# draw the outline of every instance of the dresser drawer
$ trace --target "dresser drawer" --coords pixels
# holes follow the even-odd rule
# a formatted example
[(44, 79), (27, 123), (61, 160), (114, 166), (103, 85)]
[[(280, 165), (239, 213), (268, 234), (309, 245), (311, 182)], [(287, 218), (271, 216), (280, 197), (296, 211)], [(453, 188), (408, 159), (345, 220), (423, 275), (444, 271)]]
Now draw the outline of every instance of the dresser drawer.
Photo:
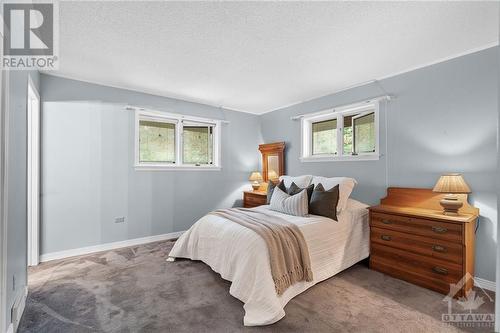
[[(387, 274), (394, 277), (435, 291), (444, 294), (448, 294), (450, 290), (450, 284), (442, 279), (435, 279), (427, 275), (422, 275), (411, 270), (408, 270), (398, 265), (396, 262), (376, 257), (378, 258), (370, 258), (370, 268), (377, 271)], [(456, 297), (464, 296), (462, 289), (456, 295)]]
[(249, 202), (247, 201), (245, 201), (243, 207), (246, 208), (252, 208), (256, 207), (261, 206), (261, 204)]
[(435, 239), (439, 239), (458, 243), (462, 243), (462, 226), (458, 224), (442, 222), (403, 216), (387, 214), (372, 212), (370, 222), (371, 226), (380, 228), (387, 229), (428, 237)]
[(455, 283), (461, 279), (463, 275), (463, 269), (462, 265), (438, 259), (426, 257), (424, 256), (374, 243), (375, 244), (371, 244), (371, 262), (373, 261), (375, 267), (371, 266), (376, 269), (376, 262), (384, 263), (394, 270), (411, 273), (411, 275), (416, 276), (426, 277), (429, 279), (444, 282), (448, 284)]
[(420, 236), (376, 227), (372, 227), (370, 236), (372, 244), (380, 244), (386, 246), (392, 247), (411, 252), (459, 264), (462, 264), (463, 247), (462, 244)]
[(245, 196), (245, 200), (249, 203), (254, 203), (260, 205), (265, 204), (267, 198), (263, 196), (259, 195), (246, 194)]
[(250, 192), (244, 192), (244, 201), (243, 203), (245, 208), (249, 208), (256, 207), (262, 205), (266, 205), (267, 203), (267, 196), (263, 194), (259, 194)]

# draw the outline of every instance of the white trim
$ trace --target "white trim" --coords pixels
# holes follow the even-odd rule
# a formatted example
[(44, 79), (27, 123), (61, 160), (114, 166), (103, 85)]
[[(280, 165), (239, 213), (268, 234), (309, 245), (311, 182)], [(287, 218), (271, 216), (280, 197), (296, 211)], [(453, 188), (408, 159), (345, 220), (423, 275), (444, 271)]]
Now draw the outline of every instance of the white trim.
[(105, 251), (121, 248), (139, 245), (148, 243), (173, 239), (180, 237), (185, 231), (181, 231), (164, 234), (144, 237), (109, 243), (73, 249), (43, 254), (40, 257), (40, 261), (43, 262), (88, 254)]
[(496, 290), (496, 282), (483, 279), (478, 277), (474, 277), (474, 285), (481, 288), (495, 292)]
[(320, 95), (308, 99), (290, 103), (268, 110), (260, 112), (253, 112), (209, 103), (200, 99), (179, 96), (173, 93), (160, 93), (156, 91), (146, 89), (132, 88), (104, 82), (105, 81), (83, 79), (67, 74), (42, 71), (42, 74), (50, 76), (79, 81), (81, 82), (109, 87), (118, 89), (131, 91), (178, 100), (199, 104), (231, 111), (246, 113), (256, 115), (261, 115), (293, 106), (307, 102), (344, 91), (376, 82), (385, 79), (393, 77), (444, 62), (470, 54), (485, 50), (499, 45), (498, 41), (496, 42), (492, 42), (476, 48), (474, 48), (445, 57), (438, 59), (434, 61), (414, 66), (401, 71), (382, 76), (377, 79), (368, 80), (350, 85), (346, 87), (335, 90), (325, 95)]
[(253, 112), (253, 114), (261, 115), (269, 113), (287, 108), (318, 99), (335, 94), (345, 91), (377, 82), (383, 80), (407, 73), (420, 69), (435, 65), (444, 62), (465, 56), (471, 54), (485, 50), (490, 48), (499, 46), (499, 42), (498, 41), (492, 42), (476, 48), (469, 49), (469, 50), (445, 57), (426, 63), (414, 66), (401, 71), (396, 72), (381, 76), (381, 77), (353, 84), (346, 87), (335, 90), (327, 94), (323, 95), (319, 95), (315, 97), (304, 100), (299, 101), (290, 103), (276, 108), (258, 113)]
[[(11, 324), (13, 327), (13, 331), (16, 332), (18, 328), (23, 314), (25, 309), (27, 299), (28, 291), (28, 286), (25, 286), (20, 295), (17, 297), (11, 310), (12, 312), (12, 320)], [(15, 308), (16, 312), (14, 314), (14, 310)]]
[(300, 101), (293, 102), (277, 107), (259, 112), (242, 110), (222, 105), (210, 104), (209, 102), (199, 99), (180, 96), (173, 93), (162, 93), (152, 90), (128, 87), (105, 82), (104, 81), (84, 79), (72, 75), (66, 74), (60, 72), (56, 73), (53, 72), (41, 71), (42, 74), (55, 77), (83, 82), (85, 83), (99, 85), (118, 89), (131, 91), (188, 102), (204, 105), (225, 110), (245, 113), (255, 115), (261, 115), (315, 100), (327, 96), (369, 84), (385, 79), (393, 77), (444, 62), (470, 54), (485, 50), (499, 45), (498, 41), (474, 48), (445, 57), (429, 62), (411, 67), (404, 70), (384, 75), (376, 79), (367, 80), (362, 82), (352, 84), (346, 87), (338, 89), (324, 95), (320, 95)]
[(305, 157), (301, 157), (299, 158), (301, 162), (322, 162), (345, 161), (368, 161), (379, 160), (381, 155), (377, 154), (362, 154), (358, 155), (355, 155), (351, 156), (347, 155), (341, 156), (319, 156), (317, 157), (313, 156)]
[[(8, 178), (9, 130), (9, 92), (10, 88), (9, 71), (2, 71), (0, 77), (1, 81), (0, 88), (0, 97), (4, 93), (3, 98), (0, 98), (0, 192), (0, 243), (0, 331), (4, 329), (7, 325), (7, 263), (7, 245), (8, 241), (7, 234), (8, 198)], [(0, 45), (0, 50), (2, 50), (2, 45)], [(5, 83), (5, 87), (1, 86)]]
[(32, 80), (30, 75), (28, 75), (27, 96), (27, 146), (28, 150), (27, 157), (27, 260), (28, 266), (36, 266), (39, 262), (39, 222), (40, 172), (40, 122), (41, 116), (40, 112), (41, 102), (39, 94)]
[(201, 166), (178, 165), (172, 164), (146, 164), (142, 164), (136, 165), (134, 167), (136, 171), (193, 171), (219, 171), (223, 169), (221, 167), (213, 166), (199, 165)]
[(13, 324), (11, 323), (8, 327), (6, 333), (14, 333)]
[(108, 83), (102, 81), (96, 80), (81, 79), (76, 76), (60, 73), (54, 73), (54, 71), (46, 72), (48, 71), (41, 71), (42, 74), (55, 77), (76, 81), (97, 85), (118, 89), (141, 93), (156, 96), (167, 98), (179, 101), (198, 104), (215, 108), (221, 109), (225, 111), (231, 111), (245, 113), (255, 115), (260, 115), (257, 113), (243, 110), (239, 109), (230, 108), (223, 105), (210, 104), (207, 102), (199, 99), (186, 97), (187, 96), (179, 96), (173, 93), (172, 94), (166, 93), (161, 93), (153, 90), (127, 87), (119, 85)]
[(418, 65), (396, 72), (391, 73), (380, 77), (374, 81), (379, 81), (396, 76), (414, 71), (420, 69), (432, 66), (441, 63), (458, 58), (471, 54), (479, 52), (490, 48), (499, 46), (499, 40), (494, 42), (488, 43), (484, 45), (461, 52), (432, 61)]
[(303, 118), (312, 118), (319, 117), (322, 115), (328, 115), (334, 113), (342, 113), (343, 115), (347, 115), (356, 113), (360, 112), (359, 110), (365, 109), (369, 109), (371, 105), (381, 101), (390, 101), (396, 97), (393, 95), (384, 95), (365, 99), (365, 100), (331, 107), (327, 109), (316, 112), (307, 113), (294, 116), (290, 117), (291, 120), (299, 120)]

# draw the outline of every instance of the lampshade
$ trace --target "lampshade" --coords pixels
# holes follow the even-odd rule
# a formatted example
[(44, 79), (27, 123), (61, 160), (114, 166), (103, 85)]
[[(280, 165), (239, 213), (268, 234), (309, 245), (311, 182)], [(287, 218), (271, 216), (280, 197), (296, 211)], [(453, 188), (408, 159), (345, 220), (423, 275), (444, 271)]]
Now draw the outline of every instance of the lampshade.
[(433, 189), (434, 192), (445, 193), (470, 193), (471, 191), (469, 187), (463, 178), (461, 174), (455, 173), (448, 173), (450, 174), (445, 174), (441, 176), (436, 184)]
[(263, 179), (260, 173), (261, 172), (252, 172), (252, 174), (250, 176), (249, 180), (252, 181), (261, 181)]
[(271, 170), (268, 173), (268, 179), (272, 180), (277, 179), (279, 178), (278, 174), (275, 172), (277, 171)]

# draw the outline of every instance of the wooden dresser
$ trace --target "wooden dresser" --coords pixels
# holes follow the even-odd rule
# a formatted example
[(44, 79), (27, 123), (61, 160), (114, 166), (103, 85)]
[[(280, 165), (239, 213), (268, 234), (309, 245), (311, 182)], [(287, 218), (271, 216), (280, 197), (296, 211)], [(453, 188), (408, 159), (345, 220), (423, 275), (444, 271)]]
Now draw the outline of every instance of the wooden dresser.
[[(442, 208), (439, 203), (444, 194), (436, 193), (429, 189), (389, 188), (387, 197), (381, 200), (381, 204), (369, 208), (370, 216), (370, 268), (424, 287), (446, 294), (450, 292), (450, 284), (459, 282), (468, 273), (474, 277), (474, 245), (476, 221), (479, 214), (479, 210), (467, 204), (467, 194), (458, 195), (465, 205), (459, 210), (460, 216), (447, 216), (442, 214)], [(466, 283), (455, 296), (463, 296), (473, 285), (473, 279), (467, 279)]]
[(266, 205), (267, 203), (267, 192), (261, 191), (244, 191), (243, 196), (243, 207), (248, 208), (256, 207), (262, 205)]

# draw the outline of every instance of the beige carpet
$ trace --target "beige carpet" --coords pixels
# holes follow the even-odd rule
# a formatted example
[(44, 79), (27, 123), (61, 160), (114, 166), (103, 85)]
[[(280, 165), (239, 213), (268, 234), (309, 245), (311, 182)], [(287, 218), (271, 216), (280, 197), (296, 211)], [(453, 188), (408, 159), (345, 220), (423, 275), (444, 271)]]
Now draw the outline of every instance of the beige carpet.
[[(264, 327), (242, 327), (243, 310), (241, 302), (229, 295), (229, 282), (222, 279), (205, 264), (187, 260), (172, 262), (164, 261), (174, 242), (166, 241), (41, 264), (29, 272), (29, 293), (25, 312), (18, 332), (251, 332), (427, 332), (492, 331), (492, 327), (474, 328), (468, 327), (460, 328), (444, 326), (441, 320), (442, 314), (448, 311), (442, 295), (370, 270), (362, 265), (357, 265), (315, 286), (292, 300), (285, 308), (286, 316), (280, 322)], [(485, 302), (478, 312), (493, 313), (494, 304), (478, 291)], [(454, 301), (453, 312), (464, 312), (462, 307)]]

